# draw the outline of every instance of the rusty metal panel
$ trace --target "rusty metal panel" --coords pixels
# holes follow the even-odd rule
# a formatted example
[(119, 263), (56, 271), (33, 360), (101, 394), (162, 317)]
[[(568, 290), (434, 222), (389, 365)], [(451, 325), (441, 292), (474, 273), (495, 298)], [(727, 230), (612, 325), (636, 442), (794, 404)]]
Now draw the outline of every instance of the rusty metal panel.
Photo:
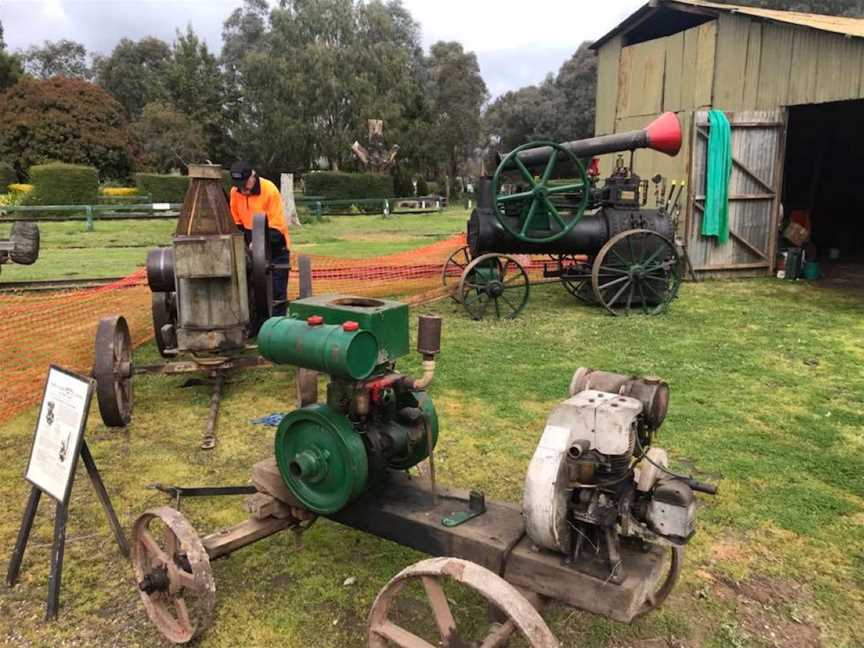
[(795, 29), (793, 35), (793, 42), (791, 62), (791, 72), (787, 101), (787, 105), (810, 103), (815, 101), (818, 70), (818, 62), (819, 50), (822, 34), (811, 30)]
[(813, 101), (817, 103), (854, 98), (858, 98), (861, 84), (861, 60), (862, 44), (857, 40), (848, 39), (825, 35), (820, 35), (818, 47), (818, 57), (816, 81), (816, 95)]
[(662, 109), (662, 99), (664, 83), (665, 55), (665, 39), (657, 39), (628, 47), (622, 48), (618, 111), (618, 117), (658, 114)]
[(747, 44), (747, 58), (745, 70), (744, 87), (742, 103), (736, 110), (750, 110), (755, 109), (757, 100), (759, 81), (760, 83), (759, 73), (761, 57), (762, 35), (762, 25), (757, 23), (750, 23)]
[(610, 40), (598, 51), (598, 70), (595, 117), (595, 135), (611, 134), (614, 130), (618, 99), (619, 87), (619, 68), (621, 56), (621, 37)]
[(676, 112), (685, 108), (682, 98), (682, 82), (684, 71), (684, 33), (680, 32), (664, 39), (666, 46), (666, 61), (664, 85), (663, 110)]
[(687, 226), (688, 253), (695, 270), (702, 273), (713, 273), (727, 271), (745, 271), (749, 273), (759, 269), (765, 275), (773, 270), (774, 241), (782, 180), (782, 151), (785, 128), (783, 110), (747, 111), (727, 114), (732, 128), (732, 144), (733, 168), (729, 186), (729, 220), (730, 240), (721, 246), (713, 237), (702, 237), (700, 233), (705, 197), (707, 162), (708, 120), (707, 111), (699, 111), (695, 116), (691, 163), (691, 198)]
[(716, 51), (716, 59), (713, 94), (715, 108), (726, 110), (735, 110), (742, 107), (748, 55), (747, 45), (749, 37), (750, 21), (734, 15), (723, 14), (719, 18)]
[(762, 46), (759, 70), (759, 83), (757, 93), (757, 107), (761, 109), (771, 109), (786, 104), (789, 90), (794, 29), (790, 27), (772, 24), (765, 24), (762, 31)]

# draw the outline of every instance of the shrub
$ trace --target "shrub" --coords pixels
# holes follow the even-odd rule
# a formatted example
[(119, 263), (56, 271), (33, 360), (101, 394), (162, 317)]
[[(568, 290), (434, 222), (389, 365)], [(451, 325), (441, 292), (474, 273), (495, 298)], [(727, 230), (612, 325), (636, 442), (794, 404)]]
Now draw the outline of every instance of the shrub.
[(101, 195), (112, 197), (122, 197), (139, 195), (139, 191), (137, 187), (115, 187), (107, 186), (101, 188), (100, 191)]
[(96, 166), (105, 177), (127, 177), (135, 155), (134, 141), (122, 107), (106, 90), (86, 81), (62, 77), (40, 80), (26, 77), (0, 95), (0, 156), (20, 169), (57, 160), (69, 163)]
[(138, 191), (142, 194), (149, 195), (153, 202), (182, 203), (189, 186), (189, 180), (188, 176), (140, 173), (134, 175)]
[(305, 176), (305, 194), (311, 196), (321, 196), (325, 199), (358, 199), (389, 198), (394, 197), (394, 185), (392, 176), (386, 175), (348, 173), (338, 172), (315, 172)]
[(424, 177), (421, 176), (417, 178), (417, 196), (425, 196), (429, 194), (429, 188), (427, 182)]
[(92, 204), (96, 202), (98, 191), (98, 173), (96, 167), (59, 163), (51, 163), (32, 166), (29, 172), (34, 189), (28, 193), (24, 204), (31, 205), (59, 205)]
[(18, 179), (15, 170), (10, 163), (0, 162), (0, 193), (3, 193), (10, 184), (17, 183)]
[(440, 195), (440, 190), (439, 183), (434, 181), (428, 181), (426, 184), (427, 188), (427, 192), (422, 195)]
[(394, 190), (397, 197), (409, 197), (414, 196), (414, 187), (410, 176), (397, 168), (393, 176), (394, 184)]

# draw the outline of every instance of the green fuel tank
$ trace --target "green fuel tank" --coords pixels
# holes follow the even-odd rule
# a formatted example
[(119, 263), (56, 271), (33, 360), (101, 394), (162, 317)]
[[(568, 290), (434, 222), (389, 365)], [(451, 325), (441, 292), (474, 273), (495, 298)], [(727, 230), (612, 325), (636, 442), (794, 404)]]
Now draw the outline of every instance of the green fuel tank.
[(261, 328), (258, 335), (258, 349), (263, 357), (277, 364), (288, 364), (325, 373), (335, 377), (351, 380), (362, 380), (371, 374), (378, 362), (379, 346), (373, 333), (359, 329), (357, 322), (346, 322), (342, 324), (325, 324), (321, 316), (313, 315), (304, 320), (287, 317), (276, 317), (268, 319)]

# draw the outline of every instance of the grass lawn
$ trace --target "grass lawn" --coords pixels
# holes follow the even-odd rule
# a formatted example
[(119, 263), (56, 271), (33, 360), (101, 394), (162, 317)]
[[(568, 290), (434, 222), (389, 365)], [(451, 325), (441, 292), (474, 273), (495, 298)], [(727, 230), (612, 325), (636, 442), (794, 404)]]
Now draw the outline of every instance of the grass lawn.
[[(552, 606), (545, 616), (562, 645), (592, 648), (678, 646), (730, 647), (809, 646), (845, 647), (864, 646), (864, 363), (862, 301), (803, 283), (751, 280), (686, 284), (668, 314), (653, 318), (612, 318), (597, 308), (578, 305), (557, 285), (536, 289), (520, 319), (510, 322), (473, 322), (451, 301), (436, 302), (414, 311), (443, 314), (445, 321), (438, 376), (431, 390), (440, 414), (441, 436), (436, 457), (440, 481), (453, 486), (482, 488), (491, 497), (520, 502), (524, 472), (552, 407), (565, 397), (571, 374), (578, 365), (664, 377), (671, 385), (670, 411), (656, 443), (668, 449), (674, 468), (720, 484), (717, 498), (700, 497), (697, 533), (689, 548), (681, 582), (662, 609), (628, 627), (582, 612)], [(305, 549), (296, 549), (291, 533), (278, 534), (213, 565), (218, 597), (216, 622), (199, 644), (204, 647), (265, 646), (364, 646), (365, 617), (376, 594), (389, 578), (422, 555), (324, 520), (305, 535)], [(251, 464), (272, 452), (273, 428), (251, 425), (250, 418), (292, 409), (292, 370), (251, 370), (232, 379), (223, 401), (218, 448), (208, 454), (197, 450), (210, 396), (208, 386), (184, 386), (183, 377), (137, 377), (135, 419), (125, 434), (107, 430), (93, 411), (87, 438), (125, 527), (147, 508), (168, 503), (168, 497), (146, 488), (146, 484), (214, 485), (246, 482)], [(42, 623), (49, 557), (51, 507), (44, 499), (18, 587), (0, 590), (0, 637), (15, 645), (160, 645), (143, 613), (129, 567), (119, 557), (95, 495), (80, 469), (71, 507), (60, 624)], [(0, 444), (6, 459), (0, 466), (0, 557), (9, 557), (28, 490), (23, 478), (35, 413), (31, 410), (0, 428)], [(240, 498), (185, 499), (181, 508), (201, 534), (245, 519)], [(400, 364), (404, 371), (418, 372), (419, 360), (414, 353)], [(150, 345), (135, 353), (138, 363), (155, 358)]]
[[(173, 220), (151, 220), (130, 221), (97, 221), (93, 232), (85, 232), (83, 222), (40, 222), (41, 247), (39, 260), (32, 266), (4, 265), (0, 281), (19, 281), (124, 276), (146, 266), (146, 253), (153, 247), (169, 244), (176, 224)], [(464, 231), (468, 214), (467, 210), (453, 208), (439, 213), (397, 215), (386, 219), (381, 216), (358, 216), (330, 217), (329, 221), (308, 224), (292, 231), (292, 252), (351, 258), (374, 257), (421, 247)], [(0, 227), (0, 236), (8, 236), (8, 227)]]

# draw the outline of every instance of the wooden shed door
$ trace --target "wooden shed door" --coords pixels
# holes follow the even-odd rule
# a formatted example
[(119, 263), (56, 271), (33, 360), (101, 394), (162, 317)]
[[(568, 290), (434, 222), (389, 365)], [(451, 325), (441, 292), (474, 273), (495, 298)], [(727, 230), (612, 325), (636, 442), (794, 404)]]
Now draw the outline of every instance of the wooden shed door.
[(785, 111), (778, 110), (726, 113), (731, 126), (733, 164), (729, 187), (729, 241), (721, 246), (715, 238), (701, 236), (707, 177), (707, 156), (709, 129), (708, 111), (698, 111), (693, 122), (690, 206), (685, 237), (688, 253), (695, 271), (703, 274), (738, 273), (757, 274), (773, 272), (782, 175), (783, 150), (785, 139)]

